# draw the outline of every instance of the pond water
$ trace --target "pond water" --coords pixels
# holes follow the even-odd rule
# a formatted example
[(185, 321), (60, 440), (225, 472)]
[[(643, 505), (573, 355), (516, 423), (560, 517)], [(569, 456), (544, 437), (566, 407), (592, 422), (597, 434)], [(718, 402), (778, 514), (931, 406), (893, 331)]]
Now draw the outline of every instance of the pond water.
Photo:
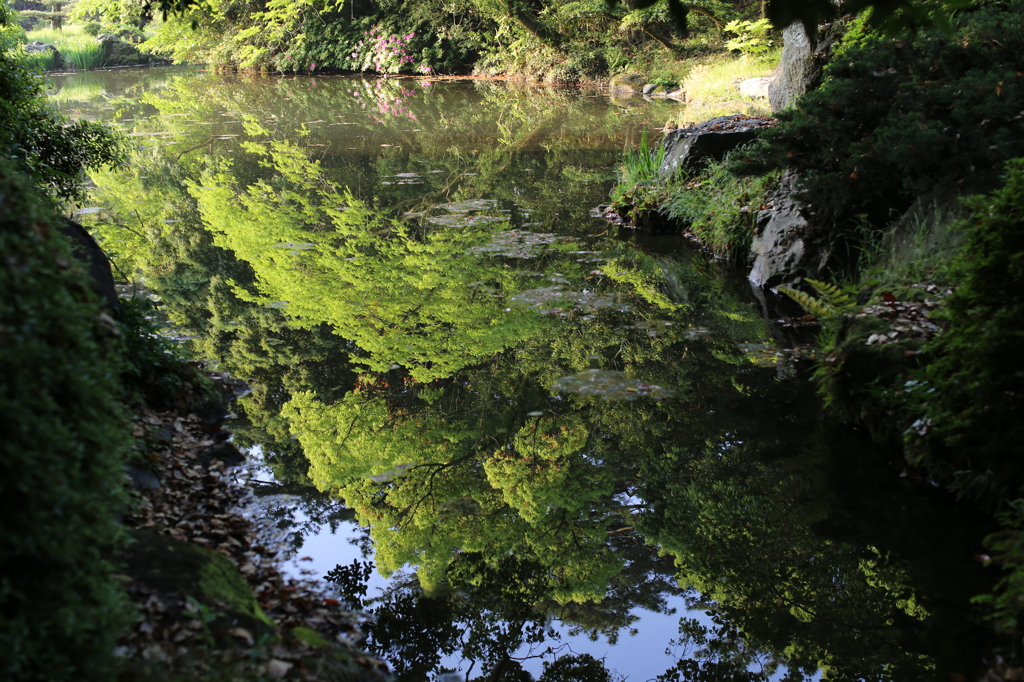
[(254, 392), (237, 402), (236, 440), (262, 458), (268, 509), (318, 576), (330, 572), (340, 596), (374, 613), (365, 644), (388, 659), (401, 680), (432, 680), (452, 670), (464, 679), (545, 680), (645, 680), (949, 680), (976, 672), (988, 634), (970, 610), (969, 599), (989, 586), (975, 557), (984, 528), (968, 512), (873, 448), (864, 434), (822, 416), (807, 377), (776, 351), (777, 333), (761, 316), (741, 273), (712, 262), (677, 238), (622, 233), (590, 214), (606, 198), (620, 153), (673, 115), (673, 105), (497, 82), (329, 77), (242, 77), (171, 68), (84, 73), (53, 79), (53, 100), (75, 117), (112, 122), (136, 143), (128, 172), (95, 172), (95, 204), (81, 211), (123, 272), (145, 280), (196, 354), (251, 382)]

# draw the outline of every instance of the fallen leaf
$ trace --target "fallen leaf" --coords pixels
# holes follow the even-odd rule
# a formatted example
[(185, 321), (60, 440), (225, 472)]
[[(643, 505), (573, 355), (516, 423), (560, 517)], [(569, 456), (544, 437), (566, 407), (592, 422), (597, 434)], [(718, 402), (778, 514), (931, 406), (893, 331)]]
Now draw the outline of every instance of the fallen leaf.
[(228, 630), (228, 634), (233, 637), (244, 640), (251, 645), (254, 641), (252, 634), (244, 628), (236, 627)]

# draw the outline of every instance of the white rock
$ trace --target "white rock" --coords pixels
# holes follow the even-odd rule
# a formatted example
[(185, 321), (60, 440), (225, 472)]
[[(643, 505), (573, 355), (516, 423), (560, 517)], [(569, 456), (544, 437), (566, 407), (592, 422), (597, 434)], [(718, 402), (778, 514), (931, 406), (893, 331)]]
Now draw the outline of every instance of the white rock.
[(768, 99), (768, 87), (772, 80), (772, 77), (758, 77), (745, 80), (739, 83), (738, 88), (741, 96), (759, 99)]

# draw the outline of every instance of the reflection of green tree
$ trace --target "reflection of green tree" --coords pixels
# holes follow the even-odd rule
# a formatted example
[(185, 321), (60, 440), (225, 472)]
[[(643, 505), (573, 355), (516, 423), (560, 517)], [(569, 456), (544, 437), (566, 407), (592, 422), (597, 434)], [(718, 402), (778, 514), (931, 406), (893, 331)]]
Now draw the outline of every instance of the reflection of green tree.
[(318, 168), (294, 145), (283, 142), (270, 145), (271, 164), (282, 173), (277, 182), (259, 181), (236, 192), (233, 176), (222, 171), (204, 176), (205, 186), (191, 186), (209, 230), (215, 233), (215, 242), (251, 265), (256, 273), (257, 296), (240, 295), (256, 303), (286, 305), (291, 319), (301, 325), (329, 323), (339, 335), (356, 343), (364, 353), (358, 360), (377, 372), (399, 363), (418, 381), (446, 376), (469, 363), (479, 361), (530, 333), (531, 320), (522, 315), (505, 313), (494, 299), (476, 299), (470, 285), (493, 275), (467, 250), (486, 236), (483, 228), (433, 232), (421, 240), (413, 239), (404, 226), (381, 219), (349, 194), (325, 185)]
[[(569, 221), (565, 204), (590, 201), (601, 174), (595, 156), (573, 150), (574, 143), (603, 149), (603, 131), (574, 138), (552, 135), (551, 103), (501, 103), (501, 88), (479, 90), (499, 108), (436, 119), (434, 94), (412, 103), (428, 133), (415, 134), (386, 119), (403, 148), (378, 148), (397, 139), (361, 125), (295, 131), (312, 118), (298, 107), (336, 103), (343, 115), (364, 116), (352, 94), (276, 82), (274, 101), (242, 78), (234, 89), (170, 87), (148, 101), (159, 113), (136, 127), (175, 132), (171, 145), (139, 151), (130, 175), (97, 177), (123, 228), (101, 230), (161, 294), (170, 313), (194, 335), (196, 352), (255, 382), (256, 390), (240, 404), (252, 424), (242, 439), (263, 444), (280, 477), (315, 485), (347, 503), (375, 538), (378, 564), (388, 573), (414, 565), (429, 595), (500, 593), (479, 571), (501, 575), (510, 554), (531, 567), (530, 623), (552, 612), (588, 631), (612, 636), (631, 623), (630, 609), (639, 604), (662, 610), (668, 588), (652, 547), (668, 552), (682, 586), (700, 588), (720, 625), (710, 657), (675, 667), (679, 677), (745, 671), (754, 661), (786, 665), (793, 678), (821, 666), (831, 678), (926, 677), (937, 663), (917, 653), (937, 630), (934, 601), (921, 595), (921, 581), (900, 563), (911, 532), (889, 534), (883, 521), (841, 533), (826, 450), (811, 456), (801, 449), (809, 430), (770, 369), (754, 367), (735, 344), (765, 341), (765, 328), (715, 272), (697, 259), (658, 260), (592, 235), (603, 227)], [(469, 226), (389, 219), (384, 212), (480, 198), (498, 199), (516, 225), (536, 220), (575, 238), (522, 259), (470, 253), (503, 226), (484, 222)], [(592, 367), (624, 371), (675, 391), (665, 403), (550, 395), (554, 381)], [(509, 306), (510, 296), (556, 282), (570, 290), (618, 295), (629, 310), (547, 316)], [(246, 140), (217, 140), (219, 158), (202, 158), (209, 130), (185, 125), (189, 117), (222, 112), (244, 117)], [(427, 168), (443, 170), (414, 187), (376, 187), (377, 178)], [(366, 136), (351, 156), (308, 145), (350, 143), (342, 127)], [(337, 185), (355, 173), (374, 179), (359, 199)], [(479, 123), (498, 145), (475, 154), (465, 148), (484, 138), (461, 130)], [(497, 633), (507, 613), (482, 622)], [(575, 251), (602, 250), (600, 263)], [(437, 93), (453, 105), (466, 93)]]
[(936, 674), (936, 661), (923, 653), (922, 642), (938, 633), (930, 623), (934, 617), (913, 587), (907, 570), (891, 555), (874, 547), (834, 541), (812, 531), (812, 523), (826, 520), (830, 510), (814, 501), (817, 494), (788, 471), (788, 464), (758, 462), (758, 451), (752, 445), (710, 446), (702, 453), (671, 452), (661, 460), (649, 459), (645, 465), (643, 495), (653, 504), (638, 526), (675, 558), (681, 584), (693, 586), (703, 596), (694, 604), (716, 615), (717, 620), (741, 631), (746, 641), (788, 667), (791, 675), (821, 671), (827, 679), (924, 679)]

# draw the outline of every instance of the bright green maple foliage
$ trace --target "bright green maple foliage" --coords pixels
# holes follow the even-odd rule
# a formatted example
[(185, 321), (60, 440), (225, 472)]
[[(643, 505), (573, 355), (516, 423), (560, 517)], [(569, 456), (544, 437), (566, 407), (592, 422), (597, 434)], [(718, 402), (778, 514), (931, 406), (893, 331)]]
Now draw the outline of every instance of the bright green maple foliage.
[[(256, 292), (236, 291), (241, 298), (264, 305), (285, 308), (297, 325), (330, 324), (339, 335), (355, 343), (365, 353), (357, 360), (377, 372), (396, 364), (407, 368), (417, 382), (445, 377), (524, 338), (537, 326), (535, 318), (525, 313), (503, 309), (495, 298), (481, 298), (469, 304), (475, 293), (470, 284), (501, 274), (468, 250), (486, 239), (490, 230), (480, 225), (414, 236), (404, 224), (385, 219), (350, 194), (326, 182), (317, 164), (293, 143), (274, 140), (264, 152), (280, 175), (240, 189), (227, 169), (205, 175), (201, 182), (189, 185), (208, 228), (215, 234), (215, 243), (250, 264), (256, 273)], [(263, 151), (259, 145), (248, 144), (249, 151)]]

